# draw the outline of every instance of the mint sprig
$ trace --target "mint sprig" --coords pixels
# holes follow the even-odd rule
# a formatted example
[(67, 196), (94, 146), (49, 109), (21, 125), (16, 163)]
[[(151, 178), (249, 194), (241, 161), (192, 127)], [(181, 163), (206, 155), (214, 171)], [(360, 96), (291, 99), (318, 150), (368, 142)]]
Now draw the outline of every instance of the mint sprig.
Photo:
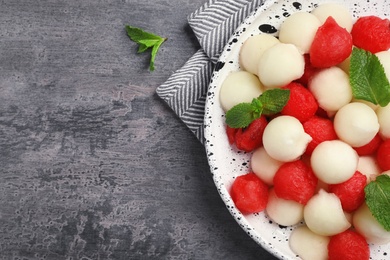
[(390, 231), (390, 176), (384, 174), (377, 177), (375, 181), (370, 182), (365, 188), (365, 197), (366, 203), (372, 214), (379, 223), (388, 231)]
[(286, 89), (272, 89), (264, 92), (258, 97), (253, 99), (251, 103), (246, 103), (246, 102), (238, 104), (226, 112), (226, 123), (229, 127), (236, 128), (243, 128), (248, 126), (252, 122), (257, 119), (262, 115), (270, 115), (278, 113), (282, 110), (287, 103), (289, 99), (290, 94), (290, 90)]
[(145, 52), (147, 49), (152, 48), (151, 55), (150, 63), (149, 67), (150, 71), (154, 71), (155, 68), (154, 65), (155, 58), (159, 49), (163, 42), (165, 42), (167, 39), (154, 34), (149, 32), (147, 32), (139, 28), (128, 25), (126, 25), (125, 28), (130, 39), (135, 42), (139, 45), (138, 52), (139, 53)]
[(369, 52), (359, 48), (354, 48), (351, 55), (349, 72), (350, 82), (354, 98), (368, 101), (374, 104), (384, 107), (390, 102), (390, 84), (383, 67), (377, 56)]

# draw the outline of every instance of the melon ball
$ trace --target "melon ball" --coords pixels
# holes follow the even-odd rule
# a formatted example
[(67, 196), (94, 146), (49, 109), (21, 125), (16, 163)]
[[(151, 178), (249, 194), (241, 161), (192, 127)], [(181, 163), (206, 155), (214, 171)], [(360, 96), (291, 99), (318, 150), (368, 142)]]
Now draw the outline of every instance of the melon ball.
[(385, 230), (379, 222), (375, 218), (370, 211), (365, 202), (355, 212), (353, 216), (353, 224), (355, 228), (359, 233), (365, 237), (368, 243), (383, 244), (390, 242), (390, 232)]
[(273, 189), (270, 192), (266, 209), (267, 215), (275, 222), (280, 225), (287, 226), (298, 224), (303, 218), (303, 211), (304, 205), (299, 203), (292, 200), (286, 200), (278, 197)]
[(381, 170), (378, 164), (377, 163), (376, 158), (375, 158), (372, 156), (366, 155), (368, 156), (360, 156), (359, 159), (358, 163), (357, 170), (358, 171), (365, 175), (367, 178), (368, 182), (375, 179), (375, 177), (381, 173)]
[(342, 141), (338, 140), (332, 140), (330, 141), (325, 141), (319, 144), (314, 150), (311, 157), (311, 164), (313, 171), (317, 178), (326, 183), (331, 184), (335, 184), (343, 182), (351, 178), (357, 169), (359, 157), (356, 151), (349, 145)]
[(376, 111), (376, 109), (380, 106), (375, 104), (374, 104), (368, 101), (360, 99), (356, 99), (354, 98), (353, 97), (352, 102), (357, 102), (362, 103), (368, 106), (373, 110)]
[(344, 61), (337, 65), (337, 67), (341, 68), (345, 73), (349, 75), (350, 60), (351, 56), (349, 56), (349, 57), (344, 60)]
[(388, 79), (390, 80), (390, 52), (388, 51), (381, 51), (374, 54), (378, 57), (378, 58), (382, 65), (385, 71), (385, 73)]
[(280, 27), (279, 34), (279, 40), (284, 43), (290, 43), (295, 45), (303, 53), (309, 53), (310, 48), (313, 40), (318, 28), (322, 24), (317, 17), (310, 13), (306, 12), (297, 12), (287, 17)]
[(331, 67), (322, 70), (314, 75), (309, 83), (309, 88), (317, 100), (321, 108), (328, 112), (333, 112), (338, 111), (342, 107), (347, 104), (351, 101), (353, 96), (351, 87), (349, 81), (349, 76), (341, 68), (337, 67)]
[(258, 78), (254, 75), (248, 72), (244, 71), (237, 71), (229, 74), (224, 81), (221, 86), (220, 93), (220, 100), (222, 108), (226, 112), (234, 106), (240, 103), (246, 102), (250, 103), (254, 98), (256, 98), (262, 94), (262, 85)]
[(259, 35), (255, 35), (248, 38), (244, 43), (240, 49), (239, 58), (239, 63), (242, 68), (247, 71), (253, 74), (257, 75), (258, 67), (259, 60), (262, 55), (264, 51), (276, 44), (280, 41), (275, 37), (271, 35), (267, 34), (261, 34)]
[(262, 82), (266, 89), (281, 87), (286, 85), (292, 81), (298, 79), (303, 75), (304, 71), (305, 64), (304, 57), (300, 52), (296, 46), (292, 44), (279, 43), (266, 50), (260, 58), (259, 62), (258, 71), (258, 76), (261, 82)]
[(344, 6), (340, 4), (334, 3), (326, 3), (320, 5), (313, 10), (312, 13), (315, 16), (322, 22), (320, 23), (324, 23), (329, 16), (332, 16), (334, 18), (338, 25), (344, 28), (349, 32), (351, 32), (353, 25), (353, 20), (349, 10)]
[(379, 130), (380, 135), (385, 139), (389, 139), (390, 137), (390, 104), (386, 105), (388, 106), (382, 107), (378, 107), (376, 111), (380, 127)]
[(279, 116), (269, 122), (264, 131), (263, 136), (263, 146), (265, 150), (270, 156), (276, 160), (280, 161), (285, 162), (293, 161), (299, 158), (304, 152), (308, 144), (312, 140), (311, 136), (305, 133), (304, 129), (300, 121), (294, 117), (290, 116)]
[(351, 225), (346, 216), (342, 208), (340, 200), (336, 195), (332, 193), (328, 193), (323, 190), (321, 190), (309, 200), (304, 209), (304, 219), (306, 224), (310, 230), (317, 234), (325, 236), (331, 236), (342, 232), (348, 229)]
[(379, 125), (377, 116), (374, 110), (368, 106), (362, 103), (358, 102), (353, 102), (346, 105), (339, 109), (334, 118), (334, 126), (337, 136), (343, 141), (354, 147), (359, 147), (364, 145), (370, 142), (375, 136), (379, 130)]
[(264, 147), (258, 147), (253, 153), (251, 157), (251, 167), (253, 172), (268, 185), (273, 185), (273, 179), (276, 172), (283, 163), (277, 160), (268, 155), (269, 154), (265, 151)]
[(303, 260), (310, 260), (314, 259), (319, 260), (328, 260), (328, 251), (327, 247), (330, 239), (329, 237), (320, 235), (313, 232), (306, 226), (300, 226), (293, 230), (290, 236), (289, 241), (290, 246), (291, 250)]

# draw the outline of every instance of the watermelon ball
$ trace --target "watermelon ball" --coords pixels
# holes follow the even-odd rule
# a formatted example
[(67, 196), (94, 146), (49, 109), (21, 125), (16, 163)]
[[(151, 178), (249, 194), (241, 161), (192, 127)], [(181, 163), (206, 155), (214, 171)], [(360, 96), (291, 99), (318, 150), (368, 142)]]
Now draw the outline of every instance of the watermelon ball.
[(306, 133), (310, 135), (312, 138), (312, 140), (308, 145), (304, 154), (311, 155), (313, 151), (317, 146), (319, 144), (322, 142), (331, 140), (335, 140), (338, 138), (334, 129), (333, 122), (329, 119), (316, 116), (313, 116), (303, 124), (304, 129)]
[(276, 195), (280, 198), (287, 200), (292, 200), (305, 205), (315, 193), (318, 181), (317, 177), (315, 176), (310, 167), (305, 164), (302, 160), (298, 160), (290, 162), (282, 164), (276, 173), (273, 180), (274, 184), (274, 190)]
[(359, 208), (365, 200), (365, 194), (364, 189), (367, 183), (367, 177), (357, 170), (352, 177), (346, 181), (338, 184), (330, 184), (328, 187), (330, 193), (334, 193), (340, 199), (343, 210), (347, 212), (352, 212)]
[(365, 145), (358, 147), (353, 147), (356, 152), (357, 152), (359, 156), (368, 155), (375, 153), (379, 147), (382, 142), (382, 139), (379, 134), (378, 134), (374, 136), (374, 137), (370, 142)]
[(288, 115), (297, 118), (300, 122), (304, 122), (313, 116), (316, 112), (318, 108), (318, 104), (315, 98), (311, 92), (306, 88), (302, 85), (298, 83), (293, 82), (282, 88), (290, 90), (290, 95), (289, 99), (287, 103), (284, 107), (281, 112), (282, 115)]
[(366, 260), (370, 259), (370, 251), (368, 243), (362, 235), (350, 229), (331, 237), (328, 244), (328, 260), (339, 260), (341, 259), (346, 260)]
[(319, 27), (312, 43), (310, 50), (310, 59), (311, 63), (314, 67), (323, 68), (334, 66), (340, 63), (350, 56), (352, 49), (352, 37), (350, 33), (344, 28), (340, 27), (334, 19), (330, 15), (327, 19), (323, 25)]
[(384, 171), (390, 170), (390, 139), (387, 139), (380, 145), (377, 151), (377, 155), (376, 156), (379, 167)]
[(235, 141), (237, 149), (247, 152), (250, 152), (261, 146), (262, 146), (262, 141), (264, 130), (268, 123), (268, 122), (265, 116), (261, 116), (261, 117), (255, 120), (246, 128), (239, 128), (236, 133), (235, 136)]
[(240, 129), (236, 128), (229, 127), (227, 124), (226, 128), (226, 132), (228, 139), (229, 144), (232, 145), (235, 143), (235, 136), (238, 130)]
[(231, 188), (230, 193), (233, 201), (238, 209), (244, 214), (248, 214), (255, 213), (263, 211), (266, 207), (268, 200), (268, 186), (259, 178), (255, 174), (251, 172), (241, 176), (239, 176), (235, 179)]
[(353, 26), (351, 33), (354, 45), (360, 48), (368, 51), (372, 53), (376, 53), (382, 51), (388, 50), (390, 47), (390, 23), (389, 19), (382, 19), (376, 16), (365, 16), (358, 19)]
[(316, 113), (316, 116), (323, 118), (329, 119), (330, 118), (329, 116), (331, 115), (328, 115), (327, 111), (320, 107), (319, 107)]

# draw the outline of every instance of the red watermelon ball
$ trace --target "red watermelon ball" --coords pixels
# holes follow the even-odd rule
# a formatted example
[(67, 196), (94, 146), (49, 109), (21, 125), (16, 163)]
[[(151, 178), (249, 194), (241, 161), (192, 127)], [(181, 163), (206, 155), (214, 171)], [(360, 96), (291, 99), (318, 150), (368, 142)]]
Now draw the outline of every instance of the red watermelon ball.
[(382, 51), (388, 50), (390, 47), (390, 23), (389, 19), (382, 19), (376, 16), (365, 16), (359, 18), (353, 26), (351, 33), (352, 34), (353, 44), (358, 47), (372, 53), (376, 53)]
[(314, 67), (321, 68), (325, 68), (337, 65), (349, 57), (352, 51), (352, 37), (350, 33), (344, 28), (338, 25), (336, 21), (330, 16), (326, 20), (323, 25), (318, 28), (310, 49), (310, 59), (311, 63)]
[(376, 156), (379, 167), (384, 171), (390, 170), (390, 139), (388, 139), (383, 142), (380, 145), (377, 151), (377, 155)]
[(334, 129), (333, 122), (329, 119), (316, 116), (313, 116), (303, 124), (304, 129), (306, 133), (310, 135), (312, 138), (312, 140), (308, 145), (304, 154), (311, 155), (313, 151), (317, 146), (319, 144), (325, 141), (335, 140), (338, 138), (336, 133)]
[(365, 200), (365, 193), (364, 189), (367, 183), (367, 177), (357, 170), (352, 177), (346, 181), (338, 184), (330, 184), (328, 187), (330, 193), (334, 193), (340, 200), (343, 210), (347, 212), (352, 212), (358, 209)]
[(266, 184), (252, 172), (244, 175), (239, 176), (235, 179), (231, 188), (230, 193), (232, 199), (236, 206), (243, 214), (247, 214), (260, 212), (264, 210), (268, 202), (268, 196), (269, 198), (268, 189), (268, 185)]
[(265, 116), (263, 114), (261, 117), (251, 122), (249, 126), (245, 128), (239, 128), (236, 132), (234, 138), (236, 146), (238, 149), (246, 152), (250, 152), (261, 146), (262, 146), (262, 139), (265, 128), (267, 126), (268, 122)]
[(370, 251), (369, 246), (364, 237), (360, 234), (350, 229), (331, 237), (328, 244), (328, 254), (329, 260), (366, 260), (370, 259)]
[(277, 196), (286, 200), (293, 200), (301, 204), (305, 205), (315, 193), (318, 181), (317, 177), (314, 174), (310, 167), (305, 164), (302, 160), (297, 160), (290, 162), (284, 163), (277, 171), (275, 175), (273, 180), (274, 186), (274, 190)]
[(370, 142), (365, 145), (358, 147), (353, 147), (356, 152), (357, 152), (359, 156), (368, 155), (374, 154), (377, 150), (382, 142), (382, 139), (378, 133)]
[(290, 95), (289, 99), (287, 103), (284, 107), (281, 112), (282, 115), (287, 115), (292, 116), (298, 119), (301, 123), (306, 121), (313, 116), (314, 116), (318, 109), (318, 104), (313, 94), (306, 88), (302, 85), (298, 83), (293, 82), (282, 88), (290, 90)]

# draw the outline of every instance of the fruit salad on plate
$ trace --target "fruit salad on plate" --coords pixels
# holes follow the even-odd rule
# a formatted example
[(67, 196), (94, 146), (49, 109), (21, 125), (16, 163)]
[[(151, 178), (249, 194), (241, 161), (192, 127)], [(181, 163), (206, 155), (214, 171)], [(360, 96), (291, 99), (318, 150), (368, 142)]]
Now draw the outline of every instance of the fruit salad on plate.
[[(229, 148), (227, 157), (233, 161), (229, 180), (216, 169), (216, 184), (226, 189), (227, 205), (244, 229), (250, 230), (249, 234), (256, 236), (262, 228), (275, 233), (274, 238), (278, 237), (278, 243), (266, 242), (260, 238), (260, 244), (267, 247), (277, 256), (286, 257), (275, 247), (283, 243), (291, 251), (290, 255), (304, 259), (385, 259), (390, 239), (390, 19), (376, 14), (351, 12), (344, 2), (321, 2), (303, 10), (297, 7), (297, 2), (287, 1), (278, 5), (286, 10), (293, 7), (299, 9), (285, 15), (277, 28), (277, 33), (252, 33), (235, 46), (237, 55), (224, 56), (222, 65), (238, 63), (236, 69), (226, 70), (218, 86), (217, 94), (208, 99), (217, 98), (221, 111), (223, 130), (218, 129), (219, 140), (224, 140)], [(281, 235), (266, 224), (271, 224), (288, 230)], [(215, 123), (208, 121), (213, 112), (206, 111), (206, 129)], [(208, 152), (213, 150), (212, 138), (206, 137)], [(209, 153), (210, 165), (216, 164), (213, 153)], [(269, 16), (264, 20), (269, 21), (274, 17)], [(239, 168), (236, 161), (243, 162)]]

